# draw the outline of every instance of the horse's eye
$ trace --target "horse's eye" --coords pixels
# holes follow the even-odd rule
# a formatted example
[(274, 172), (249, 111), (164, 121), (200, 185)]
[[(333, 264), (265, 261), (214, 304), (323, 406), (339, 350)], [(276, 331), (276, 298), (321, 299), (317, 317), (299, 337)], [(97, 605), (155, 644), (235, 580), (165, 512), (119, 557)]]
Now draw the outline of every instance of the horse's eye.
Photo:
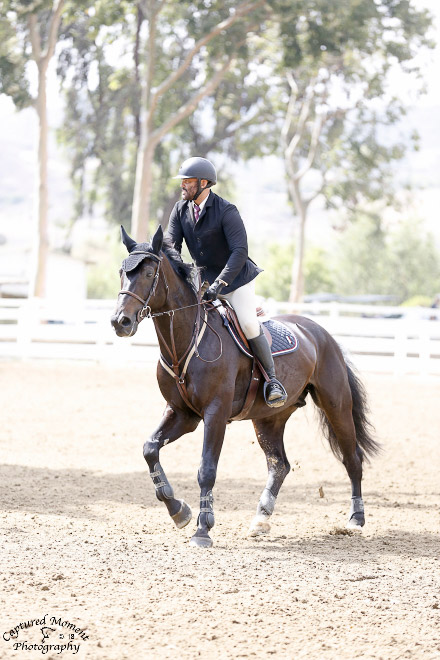
[(147, 278), (151, 278), (153, 275), (153, 270), (147, 270), (146, 272), (146, 276)]

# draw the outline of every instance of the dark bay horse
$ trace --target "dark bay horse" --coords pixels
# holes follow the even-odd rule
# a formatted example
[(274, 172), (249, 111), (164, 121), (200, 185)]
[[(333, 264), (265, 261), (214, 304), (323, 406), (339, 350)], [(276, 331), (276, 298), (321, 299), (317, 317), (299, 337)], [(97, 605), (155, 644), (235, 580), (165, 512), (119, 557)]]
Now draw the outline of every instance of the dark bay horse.
[[(158, 384), (167, 404), (161, 421), (143, 447), (158, 500), (164, 502), (177, 527), (182, 529), (191, 519), (191, 508), (182, 500), (177, 499), (160, 463), (159, 454), (162, 447), (195, 430), (202, 418), (204, 422), (204, 440), (198, 479), (201, 495), (197, 531), (189, 543), (199, 547), (211, 547), (210, 529), (214, 526), (213, 489), (227, 423), (242, 410), (251, 375), (252, 361), (238, 350), (216, 310), (207, 312), (194, 283), (193, 270), (165, 240), (160, 226), (150, 243), (135, 243), (122, 228), (122, 239), (129, 253), (121, 269), (121, 287), (115, 313), (110, 321), (119, 337), (133, 336), (141, 319), (151, 315), (155, 324), (161, 355), (157, 371)], [(363, 454), (372, 455), (379, 449), (371, 434), (371, 427), (368, 420), (365, 390), (349, 364), (345, 360), (338, 345), (328, 332), (312, 320), (300, 316), (288, 315), (276, 318), (292, 329), (298, 338), (299, 345), (296, 352), (277, 358), (277, 374), (288, 392), (288, 400), (282, 408), (270, 408), (264, 403), (262, 382), (246, 419), (252, 419), (258, 441), (266, 456), (268, 471), (268, 480), (258, 503), (256, 515), (251, 524), (250, 534), (254, 536), (269, 532), (269, 523), (281, 485), (290, 469), (283, 442), (285, 424), (294, 411), (305, 403), (305, 397), (310, 394), (320, 413), (321, 425), (335, 455), (342, 460), (351, 482), (351, 505), (347, 526), (359, 530), (365, 523), (361, 486)]]

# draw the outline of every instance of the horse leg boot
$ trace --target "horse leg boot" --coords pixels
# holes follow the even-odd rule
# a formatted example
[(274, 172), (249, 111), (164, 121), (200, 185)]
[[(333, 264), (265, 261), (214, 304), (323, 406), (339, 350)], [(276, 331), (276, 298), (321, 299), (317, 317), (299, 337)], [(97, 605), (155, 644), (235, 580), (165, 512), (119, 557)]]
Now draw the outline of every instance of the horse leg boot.
[(343, 462), (351, 481), (352, 491), (351, 504), (348, 521), (346, 525), (348, 529), (360, 530), (365, 524), (365, 519), (364, 504), (362, 496), (361, 487), (362, 472), (363, 452), (356, 442), (355, 459), (354, 461), (352, 456), (343, 459)]
[(271, 407), (278, 407), (283, 406), (287, 398), (287, 394), (282, 384), (276, 379), (274, 362), (270, 347), (262, 329), (259, 336), (248, 340), (249, 344), (254, 355), (259, 361), (266, 372), (270, 380), (264, 384), (264, 395), (267, 405)]
[(165, 504), (169, 514), (177, 527), (181, 529), (189, 523), (192, 517), (191, 509), (185, 502), (174, 497), (174, 492), (159, 461), (159, 451), (165, 445), (175, 440), (184, 434), (195, 430), (201, 419), (190, 413), (174, 410), (168, 405), (161, 422), (158, 427), (144, 445), (143, 453), (150, 469), (150, 473), (156, 492), (157, 499)]
[(285, 452), (283, 438), (286, 423), (294, 409), (290, 407), (271, 417), (253, 421), (254, 427), (258, 441), (265, 454), (268, 471), (268, 479), (257, 506), (256, 514), (251, 523), (248, 536), (254, 537), (268, 533), (270, 529), (270, 518), (273, 512), (278, 494), (286, 476), (291, 469)]

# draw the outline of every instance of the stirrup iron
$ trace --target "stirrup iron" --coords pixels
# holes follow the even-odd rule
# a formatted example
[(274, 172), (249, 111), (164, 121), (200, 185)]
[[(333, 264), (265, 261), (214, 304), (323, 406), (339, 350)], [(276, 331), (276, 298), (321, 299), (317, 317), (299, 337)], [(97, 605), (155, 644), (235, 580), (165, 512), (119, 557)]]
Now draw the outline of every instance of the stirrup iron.
[[(271, 378), (270, 381), (266, 381), (264, 384), (263, 391), (264, 397), (266, 404), (270, 407), (282, 407), (287, 399), (287, 393), (284, 387), (280, 381), (275, 378)], [(268, 399), (267, 388), (272, 384), (276, 384), (281, 391), (279, 396), (271, 400)]]

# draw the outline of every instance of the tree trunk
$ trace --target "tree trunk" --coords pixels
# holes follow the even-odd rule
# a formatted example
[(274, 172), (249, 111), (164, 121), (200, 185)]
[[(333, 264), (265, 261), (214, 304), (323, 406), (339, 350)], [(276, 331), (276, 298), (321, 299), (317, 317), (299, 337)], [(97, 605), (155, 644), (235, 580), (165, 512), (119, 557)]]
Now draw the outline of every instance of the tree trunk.
[(131, 233), (134, 239), (138, 242), (147, 242), (149, 226), (149, 213), (151, 204), (152, 188), (152, 172), (155, 149), (155, 145), (147, 133), (145, 132), (142, 137), (138, 153), (133, 203), (132, 222)]
[(36, 107), (38, 115), (39, 128), (38, 143), (38, 171), (37, 182), (38, 190), (37, 215), (35, 228), (36, 234), (33, 247), (34, 251), (33, 268), (31, 278), (30, 295), (44, 298), (45, 292), (47, 261), (49, 248), (48, 227), (48, 179), (47, 171), (48, 151), (47, 147), (48, 139), (47, 98), (47, 89), (46, 82), (47, 66), (39, 64), (38, 69), (38, 93), (36, 101)]
[(304, 264), (305, 242), (305, 230), (308, 206), (301, 198), (299, 186), (299, 182), (295, 181), (290, 181), (289, 186), (290, 192), (295, 205), (299, 222), (297, 230), (297, 238), (295, 246), (295, 255), (292, 266), (292, 275), (291, 286), (289, 302), (301, 302), (304, 295)]
[(47, 71), (49, 63), (54, 53), (62, 13), (64, 8), (65, 0), (58, 0), (49, 23), (46, 50), (42, 53), (41, 38), (38, 23), (38, 13), (31, 13), (28, 17), (29, 33), (32, 49), (32, 55), (37, 65), (38, 71), (38, 91), (35, 106), (37, 111), (39, 124), (38, 149), (37, 206), (35, 229), (35, 239), (33, 243), (33, 251), (32, 270), (30, 277), (29, 295), (40, 297), (45, 296), (47, 260), (49, 249), (48, 226), (48, 128), (47, 111)]
[(146, 72), (145, 86), (142, 92), (141, 107), (142, 118), (140, 122), (140, 133), (136, 167), (131, 228), (131, 233), (136, 242), (144, 242), (148, 239), (149, 218), (152, 190), (152, 172), (155, 150), (157, 143), (152, 140), (153, 118), (154, 111), (151, 107), (151, 93), (156, 63), (156, 45), (157, 17), (160, 6), (149, 6), (148, 19), (148, 62)]

